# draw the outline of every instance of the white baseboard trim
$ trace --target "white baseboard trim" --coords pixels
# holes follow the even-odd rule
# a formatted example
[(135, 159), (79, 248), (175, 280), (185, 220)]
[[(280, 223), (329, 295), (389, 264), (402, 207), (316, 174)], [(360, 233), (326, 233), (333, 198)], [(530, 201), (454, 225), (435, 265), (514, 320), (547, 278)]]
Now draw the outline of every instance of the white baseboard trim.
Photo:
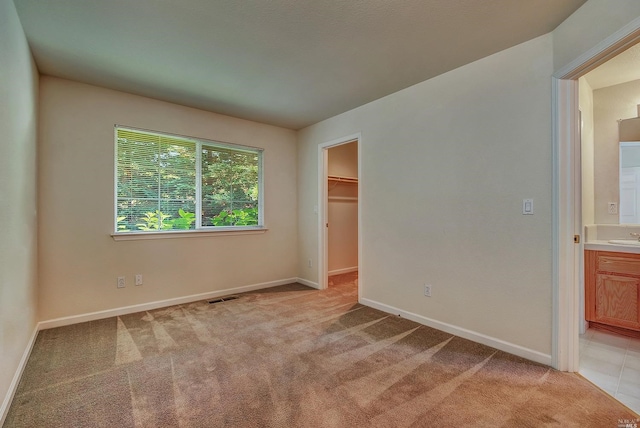
[(118, 308), (71, 316), (58, 318), (37, 323), (20, 361), (6, 395), (0, 408), (0, 428), (4, 423), (10, 406), (32, 350), (39, 331), (47, 329), (117, 316), (181, 304), (189, 303), (201, 300), (205, 300), (227, 295), (257, 290), (299, 282), (314, 288), (318, 288), (317, 284), (298, 278), (285, 279), (267, 282), (198, 294)]
[(297, 278), (296, 281), (297, 282), (301, 284), (305, 285), (312, 288), (319, 289), (320, 289), (320, 287), (318, 283), (314, 282), (301, 278)]
[(358, 266), (354, 266), (352, 267), (344, 268), (328, 271), (328, 275), (330, 276), (333, 275), (349, 273), (358, 271)]
[(364, 298), (360, 298), (358, 303), (389, 313), (394, 314), (418, 323), (485, 345), (489, 346), (508, 353), (545, 365), (551, 366), (552, 362), (551, 355), (546, 354), (476, 332), (428, 318), (423, 316), (402, 310), (379, 302)]
[(153, 302), (134, 305), (112, 309), (54, 319), (40, 322), (38, 325), (39, 330), (47, 329), (101, 319), (161, 308), (176, 305), (189, 303), (201, 300), (205, 300), (232, 294), (240, 293), (294, 283), (300, 282), (298, 278), (290, 278), (285, 279), (214, 291)]
[(39, 329), (37, 324), (36, 325), (24, 351), (11, 383), (0, 408), (0, 427), (2, 427), (8, 414), (9, 409), (24, 370), (36, 340)]

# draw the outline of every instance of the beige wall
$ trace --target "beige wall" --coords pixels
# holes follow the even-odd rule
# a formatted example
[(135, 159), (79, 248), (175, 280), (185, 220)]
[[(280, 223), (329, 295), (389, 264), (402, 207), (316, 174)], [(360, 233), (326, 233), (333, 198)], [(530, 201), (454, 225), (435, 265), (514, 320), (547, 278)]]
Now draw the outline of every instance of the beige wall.
[(581, 142), (582, 196), (582, 224), (595, 224), (595, 210), (594, 194), (595, 190), (594, 173), (594, 143), (593, 92), (589, 84), (585, 78), (579, 78), (579, 106), (581, 113), (582, 124), (581, 125)]
[[(328, 221), (330, 226), (328, 233), (328, 268), (329, 274), (358, 267), (358, 186), (350, 183), (330, 183), (328, 191)], [(358, 154), (357, 142), (353, 142), (328, 149), (328, 175), (358, 178)]]
[(332, 147), (328, 150), (328, 175), (357, 178), (358, 176), (358, 146), (356, 142), (350, 143)]
[[(39, 166), (40, 206), (39, 229), (41, 287), (39, 292), (40, 318), (46, 320), (226, 289), (296, 277), (297, 212), (296, 207), (296, 135), (293, 131), (229, 117), (119, 92), (44, 76), (41, 80)], [(269, 230), (265, 234), (129, 241), (114, 241), (112, 237), (114, 202), (114, 124), (118, 124), (253, 146), (264, 148), (265, 223)], [(134, 274), (143, 274), (144, 286), (133, 287)], [(127, 288), (116, 289), (117, 276), (126, 276)]]
[(618, 215), (608, 214), (607, 202), (619, 202), (619, 145), (618, 120), (631, 118), (637, 116), (637, 106), (640, 102), (640, 80), (635, 81), (600, 89), (593, 91), (594, 118), (595, 180), (595, 224), (616, 224), (620, 221)]
[(553, 31), (553, 46), (554, 70), (558, 71), (567, 66), (594, 47), (599, 43), (625, 26), (640, 16), (640, 0), (589, 0)]
[(0, 426), (4, 417), (13, 379), (36, 326), (37, 253), (36, 192), (36, 124), (38, 77), (22, 28), (11, 0), (0, 0), (0, 136), (0, 206), (3, 211), (0, 226), (0, 319)]
[[(317, 144), (362, 132), (361, 150), (362, 224), (361, 297), (549, 355), (551, 351), (551, 175), (551, 107), (552, 39), (547, 35), (475, 62), (302, 130), (299, 139), (299, 215), (300, 257), (317, 259), (317, 218), (313, 211), (317, 193)], [(535, 216), (522, 216), (522, 198), (535, 199)], [(300, 266), (300, 276), (317, 282), (318, 272)], [(424, 283), (433, 285), (433, 298), (423, 297)]]

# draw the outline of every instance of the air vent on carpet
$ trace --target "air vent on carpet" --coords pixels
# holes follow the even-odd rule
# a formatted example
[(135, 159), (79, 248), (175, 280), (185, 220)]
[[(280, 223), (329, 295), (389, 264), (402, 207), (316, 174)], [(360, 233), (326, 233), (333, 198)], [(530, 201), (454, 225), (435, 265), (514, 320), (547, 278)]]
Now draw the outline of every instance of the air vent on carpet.
[(211, 300), (208, 301), (209, 304), (213, 304), (222, 302), (234, 300), (239, 298), (239, 296), (225, 296), (227, 297), (223, 297)]

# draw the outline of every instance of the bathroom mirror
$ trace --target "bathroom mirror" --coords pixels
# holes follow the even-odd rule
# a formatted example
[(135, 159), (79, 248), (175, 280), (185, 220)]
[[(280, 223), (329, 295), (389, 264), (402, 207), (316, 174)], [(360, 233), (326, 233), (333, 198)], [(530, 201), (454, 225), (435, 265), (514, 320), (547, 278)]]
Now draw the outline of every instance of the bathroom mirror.
[(640, 224), (640, 142), (620, 142), (619, 157), (619, 224)]

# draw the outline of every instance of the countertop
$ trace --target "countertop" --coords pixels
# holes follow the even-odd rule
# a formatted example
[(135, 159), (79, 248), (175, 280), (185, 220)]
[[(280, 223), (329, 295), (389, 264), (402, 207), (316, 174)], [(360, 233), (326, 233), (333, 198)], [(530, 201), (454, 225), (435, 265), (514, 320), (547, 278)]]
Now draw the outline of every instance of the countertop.
[(615, 252), (627, 253), (640, 254), (640, 245), (633, 245), (613, 244), (605, 240), (593, 240), (595, 241), (584, 242), (584, 250), (604, 251)]

